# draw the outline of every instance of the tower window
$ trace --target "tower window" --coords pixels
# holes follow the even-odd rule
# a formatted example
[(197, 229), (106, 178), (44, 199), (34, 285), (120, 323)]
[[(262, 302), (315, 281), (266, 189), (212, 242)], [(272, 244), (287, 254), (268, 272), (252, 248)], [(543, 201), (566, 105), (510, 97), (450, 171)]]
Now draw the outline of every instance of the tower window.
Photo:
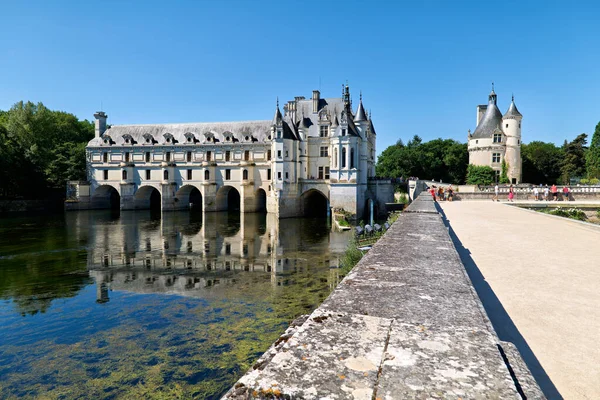
[(320, 156), (323, 157), (328, 157), (328, 147), (320, 147)]
[(108, 170), (103, 170), (103, 178), (104, 180), (108, 180)]
[(346, 168), (346, 148), (342, 148), (341, 155), (341, 168)]
[(187, 180), (192, 180), (192, 171), (193, 170), (189, 169), (187, 171)]
[(127, 172), (128, 171), (124, 170), (122, 172), (122, 178), (123, 180), (127, 180)]
[(325, 168), (325, 174), (324, 178), (327, 180), (331, 179), (330, 178), (330, 168), (331, 167), (327, 166)]
[(186, 156), (187, 162), (191, 162), (192, 160), (192, 152), (190, 152), (188, 151)]
[(145, 172), (146, 180), (150, 180), (151, 178), (151, 172), (150, 170), (146, 170)]
[(281, 172), (278, 172), (278, 180), (281, 180), (282, 178)]
[(285, 178), (288, 179), (289, 178), (289, 174), (287, 171), (285, 174)]
[(108, 162), (108, 153), (104, 152), (103, 155), (103, 162), (106, 163)]
[(280, 151), (279, 149), (277, 154), (279, 155), (277, 155), (279, 159), (280, 157), (281, 159), (281, 149)]
[(323, 166), (319, 166), (318, 169), (318, 179), (322, 180), (323, 178), (324, 180), (324, 168)]
[(354, 148), (351, 148), (350, 155), (350, 168), (355, 168), (354, 155)]
[(170, 152), (166, 152), (166, 161), (169, 162), (171, 161), (171, 154)]
[(493, 135), (493, 143), (501, 143), (502, 141), (502, 135), (497, 133)]
[(151, 156), (150, 152), (146, 152), (145, 155), (145, 160), (146, 162), (150, 162)]
[(226, 180), (230, 180), (231, 178), (231, 171), (230, 169), (226, 169), (225, 172), (225, 178)]
[(130, 160), (130, 154), (131, 153), (127, 152), (125, 154), (125, 162), (129, 162)]
[(230, 151), (226, 151), (225, 158), (226, 161), (230, 161), (231, 156), (231, 152)]
[(501, 154), (499, 153), (493, 153), (492, 156), (492, 163), (498, 163), (500, 162)]
[(243, 180), (248, 180), (248, 170), (244, 169), (243, 172)]
[(289, 153), (286, 149), (285, 156), (287, 159), (289, 157)]
[(346, 130), (344, 127), (342, 130), (342, 136), (346, 136)]
[(207, 151), (206, 154), (206, 161), (211, 161), (211, 151)]
[(168, 180), (169, 178), (169, 174), (168, 170), (165, 170), (163, 174), (164, 180)]
[(249, 161), (250, 157), (250, 153), (249, 150), (245, 150), (247, 151), (244, 151), (244, 159), (245, 161)]
[(210, 178), (210, 172), (207, 170), (205, 170), (204, 174), (204, 178), (207, 182)]
[(506, 125), (505, 123), (505, 127), (508, 128), (509, 126), (508, 122)]
[(270, 162), (271, 158), (271, 150), (268, 150), (267, 153), (267, 160), (269, 160)]
[(267, 169), (267, 180), (271, 180), (271, 169), (269, 169), (271, 168)]
[(321, 126), (320, 127), (320, 137), (327, 137), (328, 135), (328, 126), (324, 125), (323, 125)]

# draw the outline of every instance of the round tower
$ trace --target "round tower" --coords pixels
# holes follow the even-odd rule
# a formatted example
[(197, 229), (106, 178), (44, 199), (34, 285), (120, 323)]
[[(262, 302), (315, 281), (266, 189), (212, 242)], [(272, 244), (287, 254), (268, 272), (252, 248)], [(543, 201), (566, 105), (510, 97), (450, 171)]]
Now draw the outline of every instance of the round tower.
[(502, 129), (506, 136), (506, 144), (505, 161), (508, 167), (507, 175), (511, 183), (521, 183), (522, 175), (522, 164), (520, 148), (521, 144), (521, 129), (522, 115), (518, 110), (514, 102), (514, 95), (507, 111), (503, 117), (503, 124)]

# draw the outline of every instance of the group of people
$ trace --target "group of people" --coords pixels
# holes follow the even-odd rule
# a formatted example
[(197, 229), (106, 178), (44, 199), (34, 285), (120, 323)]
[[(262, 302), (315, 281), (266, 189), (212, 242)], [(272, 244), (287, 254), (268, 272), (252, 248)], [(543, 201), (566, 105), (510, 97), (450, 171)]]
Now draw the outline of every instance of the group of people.
[(429, 188), (429, 192), (432, 196), (434, 201), (453, 201), (453, 195), (454, 189), (453, 191), (452, 185), (448, 186), (445, 190), (442, 186), (437, 187), (433, 185)]
[[(556, 185), (554, 183), (549, 189), (548, 185), (543, 186), (540, 183), (540, 187), (534, 187), (533, 192), (534, 199), (537, 201), (544, 201), (542, 200), (549, 201), (552, 197), (552, 201), (559, 201), (559, 191)], [(570, 189), (568, 186), (564, 186), (562, 189), (563, 200), (570, 201)]]
[[(559, 201), (559, 191), (556, 185), (554, 183), (549, 189), (548, 185), (543, 186), (541, 183), (539, 188), (533, 187), (533, 196), (536, 201), (544, 201), (542, 200), (550, 201), (550, 197), (552, 197), (552, 201)], [(570, 201), (570, 189), (568, 186), (564, 186), (562, 190), (563, 200)], [(508, 197), (508, 202), (513, 202), (515, 197), (515, 193), (512, 183), (509, 188)], [(494, 201), (499, 201), (499, 187), (497, 183), (494, 188), (494, 195), (492, 199)]]

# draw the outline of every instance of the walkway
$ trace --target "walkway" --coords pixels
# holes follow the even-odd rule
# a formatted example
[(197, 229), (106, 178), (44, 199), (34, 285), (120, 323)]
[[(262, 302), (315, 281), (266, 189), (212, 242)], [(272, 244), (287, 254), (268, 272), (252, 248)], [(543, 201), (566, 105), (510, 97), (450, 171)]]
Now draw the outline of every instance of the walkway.
[(515, 343), (548, 398), (583, 399), (600, 399), (600, 228), (499, 203), (476, 201), (464, 201), (440, 204), (449, 223), (455, 244), (501, 340)]

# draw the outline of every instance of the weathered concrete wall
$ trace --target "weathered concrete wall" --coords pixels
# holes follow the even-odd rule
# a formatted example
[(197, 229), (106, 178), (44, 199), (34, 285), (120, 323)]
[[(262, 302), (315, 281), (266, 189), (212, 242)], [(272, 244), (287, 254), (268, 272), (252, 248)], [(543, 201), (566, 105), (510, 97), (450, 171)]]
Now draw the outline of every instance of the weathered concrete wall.
[(223, 398), (228, 399), (277, 398), (307, 399), (326, 398), (335, 399), (496, 398), (500, 399), (545, 398), (511, 346), (500, 343), (475, 292), (433, 201), (425, 192), (417, 199), (340, 284), (323, 304), (308, 317), (296, 321)]

